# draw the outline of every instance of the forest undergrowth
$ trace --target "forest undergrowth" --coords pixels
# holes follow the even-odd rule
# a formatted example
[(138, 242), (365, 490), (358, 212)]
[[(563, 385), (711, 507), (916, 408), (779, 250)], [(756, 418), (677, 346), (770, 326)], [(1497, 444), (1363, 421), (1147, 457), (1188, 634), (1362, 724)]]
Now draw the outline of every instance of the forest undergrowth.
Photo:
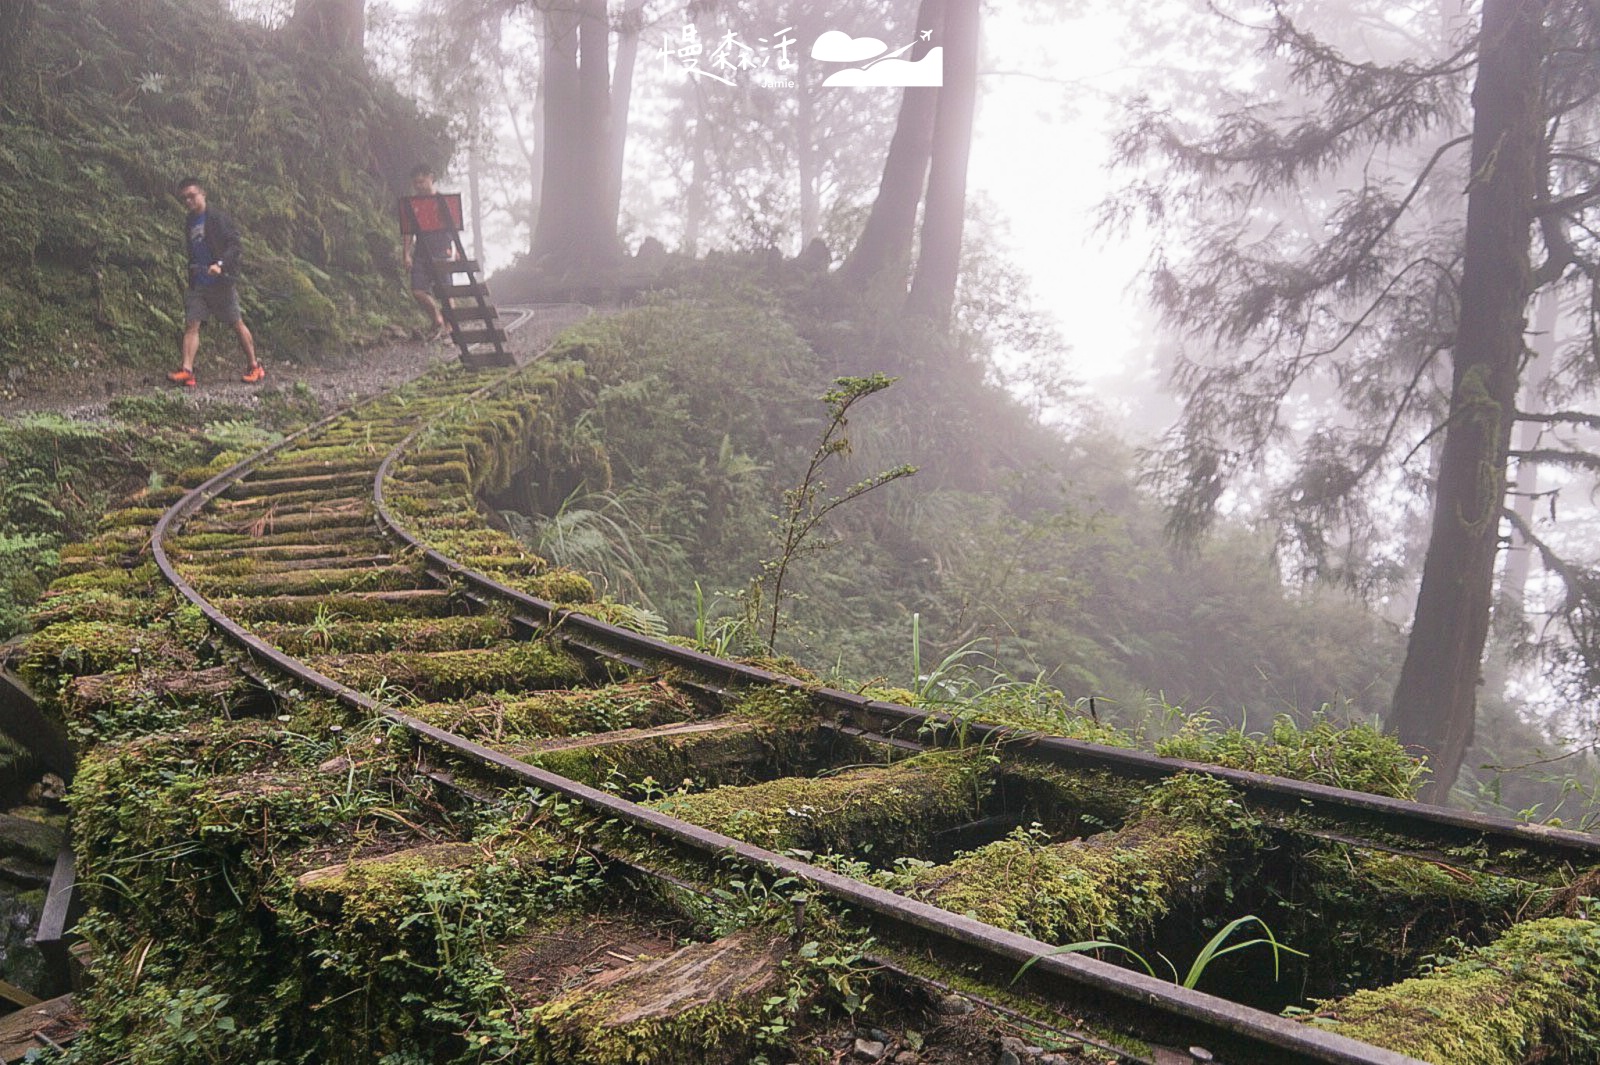
[[(796, 269), (752, 284), (736, 259), (618, 316), (595, 320), (570, 333), (564, 344), (587, 360), (596, 379), (594, 410), (574, 431), (605, 447), (613, 477), (609, 484), (517, 485), (492, 503), (539, 552), (590, 573), (601, 588), (659, 616), (661, 628), (698, 635), (712, 649), (787, 655), (839, 685), (897, 690), (925, 704), (987, 698), (1114, 726), (1147, 745), (1200, 727), (1267, 739), (1286, 722), (1313, 730), (1334, 723), (1382, 726), (1404, 642), (1399, 628), (1367, 604), (1339, 588), (1284, 583), (1268, 539), (1235, 521), (1196, 550), (1179, 550), (1165, 536), (1163, 511), (1139, 486), (1136, 452), (1081, 398), (1063, 426), (1043, 424), (994, 372), (990, 339), (972, 329), (947, 338), (925, 333)], [(1586, 824), (1592, 814), (1593, 773), (1582, 755), (1510, 773), (1480, 766), (1542, 762), (1559, 744), (1491, 694), (1459, 801), (1508, 815)], [(910, 464), (918, 469), (829, 514), (816, 547), (792, 566), (781, 631), (758, 622), (759, 575), (783, 555), (782, 501), (807, 481), (806, 465), (829, 422), (825, 395), (840, 380), (882, 373), (897, 380), (850, 411), (847, 445), (820, 474), (822, 492), (837, 492)]]
[(359, 64), (310, 55), (259, 26), (237, 21), (212, 0), (153, 0), (134, 5), (51, 0), (22, 6), (32, 15), (0, 39), (0, 375), (0, 400), (67, 379), (88, 381), (105, 368), (161, 366), (171, 360), (183, 317), (183, 212), (174, 195), (177, 180), (195, 175), (208, 187), (210, 203), (232, 215), (245, 240), (240, 300), (264, 358), (307, 363), (379, 336), (408, 306), (399, 263), (399, 236), (392, 203), (416, 161), (442, 160), (448, 149), (442, 125)]

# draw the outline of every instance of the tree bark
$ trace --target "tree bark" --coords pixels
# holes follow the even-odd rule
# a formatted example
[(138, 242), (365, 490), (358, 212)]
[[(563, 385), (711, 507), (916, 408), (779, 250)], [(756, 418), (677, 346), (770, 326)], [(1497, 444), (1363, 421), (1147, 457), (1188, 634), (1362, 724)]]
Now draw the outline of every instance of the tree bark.
[(702, 88), (696, 83), (690, 87), (695, 99), (695, 117), (691, 140), (691, 171), (689, 187), (686, 191), (684, 216), (685, 223), (683, 251), (692, 258), (697, 255), (706, 208), (706, 189), (710, 171), (709, 158), (711, 146), (709, 118)]
[[(1504, 642), (1524, 628), (1527, 585), (1531, 573), (1534, 549), (1514, 523), (1510, 531), (1492, 620)], [(1556, 336), (1560, 321), (1560, 296), (1552, 289), (1543, 289), (1536, 302), (1534, 334), (1530, 344), (1535, 356), (1520, 382), (1519, 410), (1537, 412), (1543, 407), (1538, 392), (1556, 355)], [(1507, 505), (1530, 528), (1533, 522), (1540, 476), (1539, 462), (1532, 458), (1518, 458), (1509, 491), (1514, 492)], [(1508, 662), (1511, 646), (1492, 656), (1485, 668), (1485, 689), (1504, 698), (1509, 677)], [(1538, 447), (1543, 428), (1536, 422), (1518, 422), (1513, 429), (1513, 441), (1516, 451), (1533, 451)]]
[(580, 211), (575, 256), (582, 265), (590, 266), (613, 262), (616, 256), (616, 216), (613, 208), (608, 218), (610, 178), (608, 161), (610, 157), (611, 95), (610, 33), (607, 0), (580, 0), (579, 61), (579, 122), (577, 143), (581, 186), (576, 190)]
[(554, 267), (571, 251), (576, 242), (578, 210), (575, 200), (581, 175), (580, 120), (578, 52), (579, 12), (564, 3), (547, 7), (540, 85), (544, 99), (541, 110), (544, 141), (540, 186), (540, 207), (532, 244), (532, 255), (537, 265)]
[(946, 0), (945, 13), (943, 85), (939, 88), (920, 248), (916, 270), (906, 304), (907, 314), (926, 318), (942, 329), (949, 324), (959, 269), (968, 163), (975, 105), (979, 23), (979, 0)]
[[(841, 269), (841, 277), (853, 286), (868, 287), (881, 275), (895, 271), (899, 290), (903, 292), (916, 230), (916, 214), (922, 198), (931, 152), (939, 89), (929, 87), (905, 87), (894, 132), (885, 161), (878, 194), (858, 241)], [(919, 43), (913, 50), (913, 59), (922, 59), (928, 48), (920, 40), (924, 30), (942, 38), (943, 0), (921, 0), (918, 19)]]
[(799, 249), (805, 248), (820, 231), (820, 211), (818, 187), (820, 179), (820, 154), (816, 141), (816, 128), (814, 88), (809, 80), (814, 64), (807, 52), (803, 51), (798, 56), (796, 84), (796, 166), (799, 188), (799, 218), (800, 222)]
[(296, 0), (289, 27), (320, 50), (358, 57), (364, 56), (365, 0)]
[(607, 218), (609, 180), (607, 174), (610, 95), (609, 27), (605, 0), (581, 0), (576, 6), (554, 5), (546, 10), (545, 63), (541, 81), (545, 96), (544, 113), (545, 140), (539, 216), (532, 247), (533, 258), (544, 267), (560, 270), (582, 269), (609, 261), (615, 256), (615, 214)]
[(615, 226), (620, 210), (627, 133), (633, 81), (641, 31), (644, 0), (629, 0), (619, 22), (617, 51), (611, 85), (607, 147), (607, 211)]
[(1423, 790), (1424, 800), (1443, 803), (1456, 779), (1474, 732), (1477, 687), (1493, 602), (1493, 577), (1506, 484), (1507, 451), (1521, 361), (1527, 299), (1530, 289), (1530, 228), (1542, 134), (1541, 81), (1541, 20), (1544, 4), (1535, 0), (1485, 0), (1473, 99), (1474, 117), (1467, 219), (1449, 421), (1445, 432), (1430, 537), (1407, 654), (1394, 697), (1391, 721), (1403, 742), (1428, 754), (1433, 774)]
[(475, 83), (471, 89), (470, 113), (467, 136), (467, 167), (468, 189), (470, 204), (470, 223), (473, 243), (472, 258), (481, 264), (485, 261), (484, 228), (484, 210), (482, 194), (482, 175), (484, 166), (482, 136), (482, 117), (484, 109), (481, 88)]

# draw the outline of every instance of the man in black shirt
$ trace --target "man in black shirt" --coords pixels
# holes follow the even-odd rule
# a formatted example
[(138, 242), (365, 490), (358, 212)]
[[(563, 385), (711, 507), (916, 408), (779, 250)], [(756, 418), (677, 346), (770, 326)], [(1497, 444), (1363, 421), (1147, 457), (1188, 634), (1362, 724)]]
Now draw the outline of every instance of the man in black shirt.
[(185, 328), (180, 347), (183, 367), (167, 376), (176, 383), (191, 388), (197, 384), (193, 370), (202, 322), (213, 319), (232, 326), (248, 364), (242, 380), (254, 384), (264, 379), (265, 371), (256, 357), (252, 335), (242, 318), (236, 285), (242, 254), (239, 232), (224, 212), (207, 206), (205, 190), (196, 178), (185, 178), (177, 185), (177, 194), (187, 210), (185, 235), (188, 259), (188, 284), (185, 296)]

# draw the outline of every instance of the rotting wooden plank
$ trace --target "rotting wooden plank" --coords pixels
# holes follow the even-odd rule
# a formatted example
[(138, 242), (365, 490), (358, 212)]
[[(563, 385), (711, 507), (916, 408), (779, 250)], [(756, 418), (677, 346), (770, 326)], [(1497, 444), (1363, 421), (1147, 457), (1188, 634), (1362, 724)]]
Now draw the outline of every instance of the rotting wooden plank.
[(632, 728), (603, 733), (571, 737), (559, 737), (535, 742), (533, 752), (541, 753), (630, 744), (642, 741), (686, 737), (706, 733), (748, 732), (755, 728), (751, 722), (740, 719), (719, 718), (712, 720), (670, 724), (652, 728)]
[(448, 591), (436, 587), (369, 591), (348, 591), (335, 594), (273, 595), (216, 599), (218, 606), (239, 621), (253, 623), (269, 621), (287, 623), (309, 623), (320, 615), (347, 619), (374, 620), (419, 616), (443, 616), (464, 612), (462, 601)]
[(782, 963), (789, 950), (787, 939), (749, 929), (710, 943), (688, 944), (665, 957), (605, 971), (544, 1004), (536, 1013), (536, 1023), (562, 1060), (651, 1061), (661, 1063), (731, 1063), (747, 1061), (757, 1028), (764, 1022), (763, 1004), (784, 979)]
[(65, 1045), (85, 1030), (86, 1023), (70, 993), (0, 1017), (0, 1063), (21, 1062), (29, 1052), (43, 1050), (49, 1047)]
[(490, 860), (482, 846), (471, 843), (436, 843), (394, 852), (375, 858), (353, 860), (308, 871), (295, 879), (295, 901), (312, 912), (335, 915), (341, 912), (345, 895), (366, 890), (373, 884), (392, 878), (403, 871), (414, 874), (418, 871), (467, 869)]

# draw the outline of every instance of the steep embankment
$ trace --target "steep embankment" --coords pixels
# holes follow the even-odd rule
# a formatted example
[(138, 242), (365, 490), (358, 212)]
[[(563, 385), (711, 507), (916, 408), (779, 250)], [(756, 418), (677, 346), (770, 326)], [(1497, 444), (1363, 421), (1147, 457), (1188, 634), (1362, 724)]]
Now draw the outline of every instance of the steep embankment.
[(0, 38), (0, 398), (105, 364), (158, 365), (170, 356), (181, 321), (181, 211), (171, 193), (178, 177), (195, 174), (212, 188), (212, 203), (232, 213), (247, 239), (243, 306), (266, 356), (297, 361), (376, 335), (392, 314), (405, 312), (390, 197), (414, 160), (443, 160), (443, 126), (357, 65), (314, 54), (297, 42), (233, 18), (219, 0), (156, 0), (111, 4), (77, 0), (30, 0), (7, 10)]

